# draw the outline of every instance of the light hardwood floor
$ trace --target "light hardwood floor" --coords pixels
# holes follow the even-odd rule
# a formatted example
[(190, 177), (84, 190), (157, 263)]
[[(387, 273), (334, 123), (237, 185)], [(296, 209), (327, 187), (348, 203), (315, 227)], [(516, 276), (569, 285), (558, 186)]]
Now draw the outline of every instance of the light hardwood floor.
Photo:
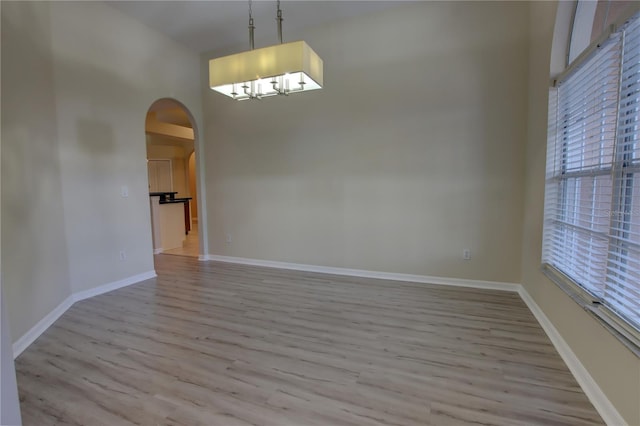
[(156, 255), (157, 278), (75, 304), (15, 361), (24, 425), (78, 424), (93, 425), (438, 425), (590, 425), (603, 423), (523, 302), (513, 293), (406, 283), (197, 261), (188, 257)]

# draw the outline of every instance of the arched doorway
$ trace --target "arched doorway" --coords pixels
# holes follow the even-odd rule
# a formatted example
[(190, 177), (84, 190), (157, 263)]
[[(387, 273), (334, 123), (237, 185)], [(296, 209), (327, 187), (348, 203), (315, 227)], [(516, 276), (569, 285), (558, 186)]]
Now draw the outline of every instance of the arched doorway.
[(197, 206), (198, 204), (196, 146), (197, 133), (192, 115), (184, 105), (174, 99), (165, 98), (155, 101), (149, 108), (145, 122), (146, 145), (151, 215), (151, 224), (154, 254), (162, 253), (166, 254), (198, 257), (200, 250)]

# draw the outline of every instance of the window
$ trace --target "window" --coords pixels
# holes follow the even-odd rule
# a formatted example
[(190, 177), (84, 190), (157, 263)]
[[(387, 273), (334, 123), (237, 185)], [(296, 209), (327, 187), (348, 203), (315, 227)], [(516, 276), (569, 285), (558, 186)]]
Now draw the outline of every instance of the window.
[(572, 64), (550, 91), (543, 257), (547, 269), (577, 286), (576, 293), (589, 309), (602, 318), (614, 329), (639, 347), (640, 335), (640, 18), (636, 15), (621, 27), (610, 32)]

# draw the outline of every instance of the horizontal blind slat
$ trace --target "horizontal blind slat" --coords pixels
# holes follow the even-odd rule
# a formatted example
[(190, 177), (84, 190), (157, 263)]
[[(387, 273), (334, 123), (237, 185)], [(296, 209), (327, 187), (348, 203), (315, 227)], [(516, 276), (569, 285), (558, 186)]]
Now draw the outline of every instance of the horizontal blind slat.
[(624, 29), (624, 46), (622, 42), (622, 32), (615, 34), (596, 52), (588, 57), (550, 91), (544, 220), (543, 260), (561, 271), (603, 302), (611, 311), (617, 313), (634, 327), (640, 329), (640, 143), (639, 139), (640, 115), (640, 21), (637, 16)]

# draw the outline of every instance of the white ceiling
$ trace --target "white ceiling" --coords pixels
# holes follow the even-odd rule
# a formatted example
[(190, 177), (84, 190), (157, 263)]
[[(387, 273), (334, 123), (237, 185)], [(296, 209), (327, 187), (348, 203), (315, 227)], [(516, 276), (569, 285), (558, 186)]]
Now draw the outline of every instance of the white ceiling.
[[(194, 51), (199, 53), (244, 44), (248, 45), (248, 1), (236, 0), (232, 1), (107, 1), (108, 4), (153, 29), (171, 38)], [(329, 23), (333, 21), (365, 14), (399, 5), (400, 1), (307, 1), (280, 1), (283, 12), (283, 38), (285, 42), (294, 40), (286, 37), (303, 29)], [(253, 1), (252, 9), (256, 27), (255, 40), (256, 48), (277, 43), (276, 1)]]

